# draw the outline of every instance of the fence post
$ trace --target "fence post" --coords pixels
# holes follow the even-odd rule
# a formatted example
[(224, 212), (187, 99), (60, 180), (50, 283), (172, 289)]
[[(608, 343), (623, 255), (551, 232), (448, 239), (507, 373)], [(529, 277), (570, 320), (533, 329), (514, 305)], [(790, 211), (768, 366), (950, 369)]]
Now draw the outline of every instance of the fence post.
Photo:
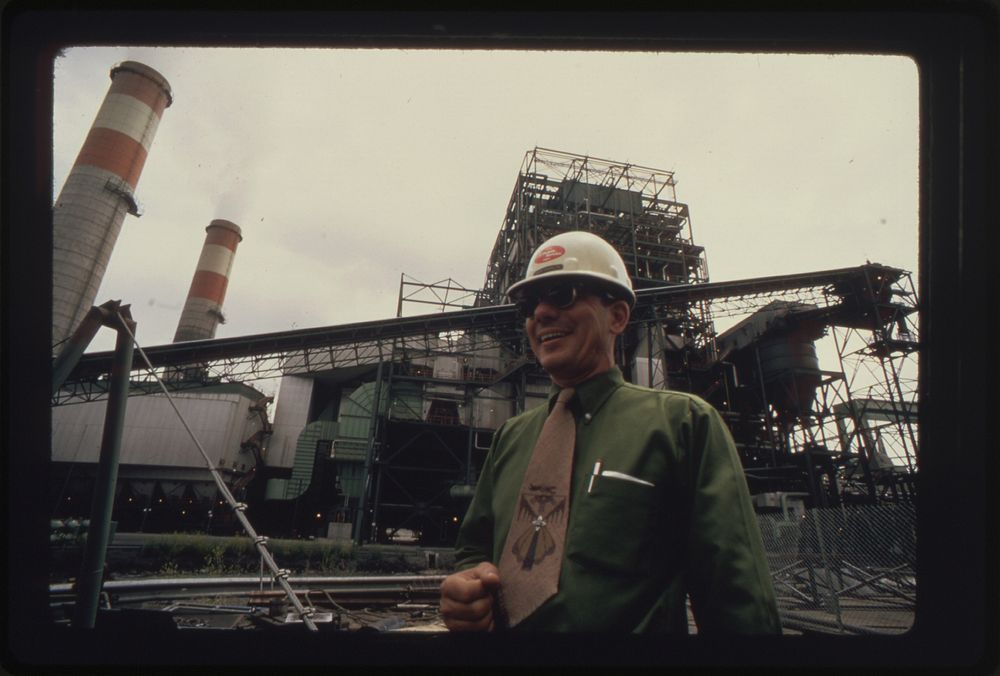
[(838, 628), (843, 633), (843, 626), (838, 597), (834, 590), (834, 583), (830, 568), (830, 564), (826, 552), (825, 541), (823, 535), (823, 528), (819, 522), (819, 517), (823, 510), (815, 510), (817, 517), (814, 521), (821, 560), (823, 566), (827, 589), (827, 606), (829, 610), (835, 614)]

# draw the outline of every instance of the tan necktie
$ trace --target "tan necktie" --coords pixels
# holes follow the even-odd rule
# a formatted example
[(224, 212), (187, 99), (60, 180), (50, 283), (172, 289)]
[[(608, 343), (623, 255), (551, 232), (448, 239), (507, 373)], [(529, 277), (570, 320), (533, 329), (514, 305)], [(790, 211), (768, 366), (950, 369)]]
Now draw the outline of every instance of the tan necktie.
[(561, 390), (538, 438), (522, 484), (521, 491), (499, 564), (501, 584), (499, 624), (513, 627), (557, 592), (563, 557), (569, 509), (569, 496), (576, 431), (574, 418), (568, 404), (574, 393), (572, 387)]

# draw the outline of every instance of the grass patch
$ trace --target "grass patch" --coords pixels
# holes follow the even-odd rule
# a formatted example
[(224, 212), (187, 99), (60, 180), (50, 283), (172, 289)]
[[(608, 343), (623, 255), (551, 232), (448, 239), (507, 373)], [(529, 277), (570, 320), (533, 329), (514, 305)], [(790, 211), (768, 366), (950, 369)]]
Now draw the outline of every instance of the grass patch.
[[(233, 576), (258, 574), (261, 568), (261, 557), (249, 537), (223, 537), (192, 533), (149, 533), (141, 549), (125, 550), (108, 549), (107, 558), (108, 570), (111, 576)], [(408, 547), (373, 545), (355, 547), (353, 543), (321, 539), (313, 540), (271, 539), (266, 544), (279, 568), (287, 569), (294, 575), (385, 575), (422, 572), (425, 563), (419, 550)], [(50, 548), (50, 579), (56, 581), (74, 578), (79, 574), (83, 546), (64, 544)]]
[[(138, 558), (144, 562), (144, 567), (168, 566), (181, 572), (220, 576), (246, 574), (259, 572), (261, 563), (260, 554), (252, 541), (245, 537), (219, 537), (185, 534), (170, 534), (156, 537), (147, 542)], [(268, 540), (267, 546), (278, 565), (296, 574), (334, 574), (354, 570), (356, 558), (352, 544), (323, 541), (279, 540)]]
[[(125, 552), (112, 549), (108, 552), (108, 567), (114, 575), (175, 576), (233, 576), (254, 574), (260, 571), (261, 557), (249, 537), (222, 537), (185, 533), (169, 534), (148, 534), (142, 549)], [(420, 572), (423, 567), (416, 552), (407, 557), (399, 548), (356, 547), (351, 543), (320, 540), (270, 539), (266, 545), (279, 567), (288, 570), (294, 575), (370, 575)], [(79, 549), (62, 547), (51, 551), (52, 574), (54, 579), (75, 577), (79, 572)]]

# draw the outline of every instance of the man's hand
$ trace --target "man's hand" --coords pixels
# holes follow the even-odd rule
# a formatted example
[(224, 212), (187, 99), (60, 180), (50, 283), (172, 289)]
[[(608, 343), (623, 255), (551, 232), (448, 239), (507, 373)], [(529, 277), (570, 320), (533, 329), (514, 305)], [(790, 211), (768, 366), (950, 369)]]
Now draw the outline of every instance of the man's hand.
[(494, 593), (500, 586), (499, 570), (492, 564), (484, 561), (474, 568), (462, 571), (449, 576), (442, 582), (440, 608), (446, 626), (452, 631), (492, 631), (494, 627), (493, 605), (495, 601)]

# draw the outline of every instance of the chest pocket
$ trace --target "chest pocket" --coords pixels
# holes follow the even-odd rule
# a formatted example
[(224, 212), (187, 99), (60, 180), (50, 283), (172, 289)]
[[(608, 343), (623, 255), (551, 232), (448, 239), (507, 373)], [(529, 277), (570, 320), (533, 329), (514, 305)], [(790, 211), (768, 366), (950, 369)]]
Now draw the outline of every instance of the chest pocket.
[(580, 494), (573, 509), (573, 520), (570, 525), (566, 554), (569, 560), (586, 568), (594, 567), (616, 572), (631, 574), (647, 571), (654, 565), (656, 557), (652, 556), (655, 542), (662, 539), (662, 510), (659, 505), (659, 488), (615, 477), (601, 476), (595, 481), (592, 492)]

